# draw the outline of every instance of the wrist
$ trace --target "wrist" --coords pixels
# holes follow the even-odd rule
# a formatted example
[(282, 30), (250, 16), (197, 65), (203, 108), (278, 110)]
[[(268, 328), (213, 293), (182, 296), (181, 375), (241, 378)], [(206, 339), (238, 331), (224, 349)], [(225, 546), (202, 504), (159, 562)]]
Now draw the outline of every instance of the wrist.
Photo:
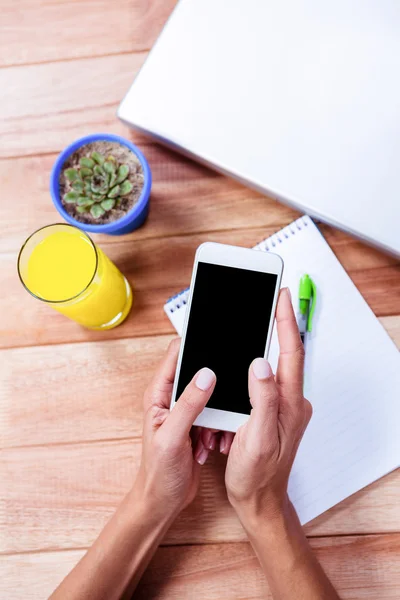
[(281, 498), (258, 499), (253, 498), (235, 505), (234, 501), (232, 504), (249, 538), (258, 535), (261, 531), (268, 536), (274, 537), (283, 535), (290, 525), (294, 518), (297, 518), (294, 508), (286, 494)]
[(126, 498), (127, 502), (136, 516), (140, 516), (143, 521), (154, 525), (158, 524), (165, 528), (169, 527), (179, 514), (180, 510), (160, 499), (154, 491), (138, 476), (131, 489), (128, 493)]

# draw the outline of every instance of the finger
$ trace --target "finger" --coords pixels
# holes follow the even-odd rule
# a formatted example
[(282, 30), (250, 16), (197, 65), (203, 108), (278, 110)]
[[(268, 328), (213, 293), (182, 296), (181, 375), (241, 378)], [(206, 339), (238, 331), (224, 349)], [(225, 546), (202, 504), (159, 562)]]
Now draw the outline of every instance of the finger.
[(151, 382), (144, 395), (144, 405), (145, 411), (153, 405), (159, 406), (163, 408), (169, 408), (175, 375), (180, 345), (180, 339), (176, 338), (170, 343), (166, 353), (158, 367), (156, 372)]
[(225, 431), (221, 433), (220, 446), (220, 453), (227, 455), (228, 455), (235, 435), (234, 433), (226, 431)]
[(202, 429), (203, 428), (196, 426), (191, 427), (190, 436), (192, 445), (193, 453), (194, 454), (197, 444), (198, 441), (201, 435)]
[(285, 446), (291, 448), (291, 460), (293, 464), (299, 446), (303, 438), (305, 432), (311, 419), (313, 411), (311, 403), (307, 399), (303, 398), (302, 417), (301, 422), (298, 424), (297, 431), (286, 437)]
[(175, 404), (171, 412), (169, 417), (164, 424), (164, 428), (168, 428), (170, 435), (182, 440), (187, 437), (194, 422), (206, 405), (214, 389), (216, 381), (216, 377), (214, 372), (207, 368), (202, 368), (194, 377)]
[(276, 315), (277, 325), (277, 329), (280, 351), (276, 379), (278, 385), (282, 396), (284, 400), (295, 403), (303, 398), (304, 348), (300, 336), (288, 288), (284, 288), (280, 294)]
[(196, 462), (200, 465), (204, 465), (209, 455), (209, 451), (203, 444), (201, 436), (200, 436), (195, 447), (194, 454), (194, 458)]
[(216, 448), (217, 442), (217, 438), (218, 430), (206, 428), (202, 428), (202, 430), (201, 434), (203, 443), (206, 449), (213, 450)]
[(248, 428), (255, 440), (257, 444), (264, 441), (275, 442), (278, 434), (278, 429), (277, 424), (278, 420), (279, 400), (278, 390), (275, 381), (271, 368), (267, 360), (263, 358), (256, 358), (252, 363), (249, 370), (249, 389), (250, 401), (253, 408), (250, 417), (248, 424)]

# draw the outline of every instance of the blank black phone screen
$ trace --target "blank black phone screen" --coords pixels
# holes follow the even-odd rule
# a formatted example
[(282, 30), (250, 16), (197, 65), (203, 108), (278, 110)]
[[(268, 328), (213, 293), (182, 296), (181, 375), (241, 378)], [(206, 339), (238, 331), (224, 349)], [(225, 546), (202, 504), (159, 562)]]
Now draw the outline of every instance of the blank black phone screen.
[(244, 414), (250, 414), (251, 409), (248, 390), (248, 369), (253, 359), (264, 355), (277, 279), (277, 275), (232, 267), (199, 262), (194, 287), (193, 295), (176, 395), (176, 401), (197, 371), (204, 367), (208, 367), (216, 373), (217, 379), (216, 388), (206, 407)]

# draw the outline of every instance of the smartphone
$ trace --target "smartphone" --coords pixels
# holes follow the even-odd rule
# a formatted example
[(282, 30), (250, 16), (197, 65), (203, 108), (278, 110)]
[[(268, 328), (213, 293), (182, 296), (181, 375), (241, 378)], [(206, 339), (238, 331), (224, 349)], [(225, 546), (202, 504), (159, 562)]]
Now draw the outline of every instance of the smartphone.
[(283, 260), (273, 253), (208, 242), (199, 246), (196, 253), (172, 397), (171, 409), (197, 371), (206, 366), (215, 372), (217, 380), (213, 394), (204, 410), (196, 420), (195, 425), (235, 432), (249, 417), (251, 408), (248, 390), (248, 369), (254, 359), (261, 356), (267, 358), (283, 269)]

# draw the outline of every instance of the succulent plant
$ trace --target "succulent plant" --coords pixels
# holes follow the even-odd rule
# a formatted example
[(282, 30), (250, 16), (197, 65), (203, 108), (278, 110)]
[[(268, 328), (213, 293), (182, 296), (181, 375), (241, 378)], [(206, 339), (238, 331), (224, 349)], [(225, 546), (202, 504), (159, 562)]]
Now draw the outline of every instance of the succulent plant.
[(75, 204), (77, 212), (83, 214), (90, 213), (96, 220), (120, 204), (122, 197), (130, 193), (133, 188), (132, 183), (127, 179), (130, 167), (126, 164), (119, 165), (112, 155), (106, 157), (98, 152), (92, 152), (90, 157), (82, 157), (79, 162), (79, 168), (65, 168), (64, 175), (71, 185), (71, 190), (66, 193), (63, 198), (66, 204)]

